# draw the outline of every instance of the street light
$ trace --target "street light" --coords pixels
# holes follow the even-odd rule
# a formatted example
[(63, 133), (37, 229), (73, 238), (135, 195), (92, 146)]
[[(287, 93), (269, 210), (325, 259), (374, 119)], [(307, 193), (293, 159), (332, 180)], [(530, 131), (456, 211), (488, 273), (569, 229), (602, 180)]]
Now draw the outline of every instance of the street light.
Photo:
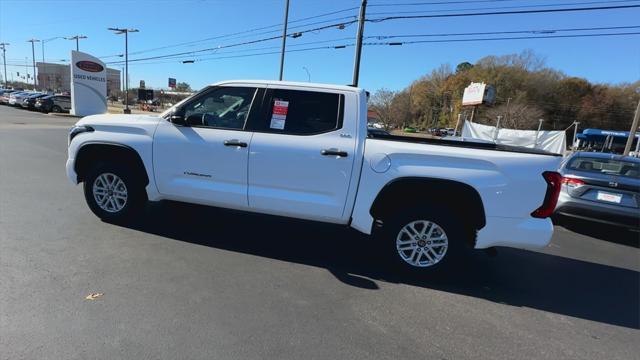
[(34, 46), (35, 42), (40, 42), (40, 40), (36, 39), (29, 39), (31, 40), (27, 40), (27, 42), (31, 42), (32, 46), (32, 54), (33, 72), (34, 86), (34, 90), (36, 90), (36, 76), (35, 57), (35, 48)]
[[(47, 73), (47, 71), (45, 59), (45, 42), (49, 42), (54, 40), (64, 38), (62, 37), (52, 37), (54, 38), (44, 39), (41, 41), (42, 53), (42, 65), (44, 70), (45, 76)], [(47, 89), (49, 81), (48, 81), (43, 85), (41, 82), (42, 89), (45, 90)], [(44, 75), (42, 79), (45, 79)]]
[(86, 39), (87, 37), (88, 36), (80, 35), (74, 35), (76, 36), (66, 37), (64, 38), (67, 40), (75, 40), (76, 42), (76, 51), (79, 51), (79, 39)]
[(129, 80), (128, 73), (128, 32), (139, 32), (139, 29), (115, 28), (108, 28), (108, 30), (114, 31), (117, 35), (121, 34), (125, 34), (125, 105), (124, 114), (130, 114), (131, 110), (129, 109), (128, 92), (128, 84)]
[(7, 43), (2, 42), (4, 43), (0, 43), (0, 48), (2, 49), (3, 55), (4, 70), (4, 74), (5, 88), (8, 88), (8, 82), (6, 68), (6, 48), (4, 47), (11, 44)]
[(309, 71), (307, 67), (305, 66), (301, 67), (306, 71), (308, 78), (308, 82), (310, 82), (311, 76)]

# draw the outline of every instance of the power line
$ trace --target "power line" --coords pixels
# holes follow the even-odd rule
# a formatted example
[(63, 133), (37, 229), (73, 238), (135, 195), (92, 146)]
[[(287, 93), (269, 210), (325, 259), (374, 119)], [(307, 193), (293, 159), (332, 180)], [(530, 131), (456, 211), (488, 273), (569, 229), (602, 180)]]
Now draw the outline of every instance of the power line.
[[(426, 43), (450, 43), (461, 42), (484, 41), (526, 40), (531, 39), (545, 39), (568, 38), (590, 37), (607, 36), (625, 36), (640, 35), (640, 32), (627, 32), (623, 33), (608, 33), (586, 34), (557, 35), (545, 36), (509, 37), (485, 38), (459, 39), (425, 40), (402, 42), (366, 42), (362, 44), (365, 46), (396, 45), (406, 45)], [(262, 52), (251, 54), (246, 54), (227, 56), (218, 56), (206, 58), (199, 58), (197, 62), (223, 59), (238, 58), (242, 58), (275, 54), (279, 54), (279, 51), (272, 51), (270, 52)], [(315, 47), (309, 48), (288, 50), (285, 52), (297, 52), (310, 51), (324, 49), (340, 49), (356, 45), (352, 43), (338, 45)], [(155, 62), (140, 62), (136, 64), (143, 65), (170, 63), (176, 63), (176, 58), (171, 61)], [(248, 51), (255, 51), (260, 49), (244, 49)], [(222, 53), (218, 55), (224, 55), (227, 53)]]
[(436, 37), (459, 36), (488, 35), (520, 34), (528, 33), (535, 34), (547, 34), (559, 32), (587, 31), (604, 30), (633, 29), (640, 28), (640, 25), (635, 25), (631, 26), (623, 26), (601, 27), (577, 28), (551, 29), (529, 30), (500, 31), (490, 32), (477, 32), (455, 33), (418, 34), (396, 35), (373, 35), (365, 37), (367, 38), (374, 38), (379, 40), (397, 38), (426, 37)]
[(365, 43), (365, 45), (392, 45), (390, 46), (426, 43), (445, 43), (462, 42), (485, 41), (519, 40), (536, 39), (566, 38), (591, 37), (614, 36), (623, 36), (640, 35), (640, 32), (625, 32), (623, 33), (608, 33), (586, 34), (555, 35), (545, 36), (533, 36), (511, 37), (487, 38), (456, 39), (430, 40), (420, 40), (400, 42), (373, 42)]
[(565, 3), (543, 4), (522, 5), (494, 7), (470, 8), (447, 9), (429, 10), (396, 11), (382, 12), (374, 12), (368, 15), (378, 15), (401, 14), (431, 13), (453, 12), (460, 11), (494, 10), (518, 9), (529, 8), (539, 8), (563, 6), (584, 5), (606, 4), (619, 3), (637, 3), (639, 0), (613, 0), (609, 1), (597, 1), (581, 2)]
[(512, 11), (494, 12), (459, 13), (453, 14), (443, 14), (421, 15), (392, 16), (374, 19), (366, 19), (366, 21), (376, 23), (392, 20), (405, 19), (435, 18), (454, 17), (488, 16), (499, 15), (533, 14), (536, 13), (551, 13), (574, 12), (585, 11), (608, 10), (620, 9), (639, 8), (640, 5), (619, 5), (617, 6), (609, 6), (589, 7), (571, 8), (549, 9), (516, 10)]
[[(500, 12), (466, 13), (426, 15), (400, 16), (395, 16), (377, 19), (366, 19), (366, 21), (373, 22), (380, 22), (390, 20), (441, 17), (483, 16), (492, 15), (507, 15), (533, 13), (546, 13), (602, 10), (633, 8), (638, 8), (640, 5), (621, 5), (617, 6), (605, 6), (597, 7), (575, 8), (548, 9), (542, 10), (524, 10)], [(214, 51), (225, 48), (248, 45), (282, 38), (282, 35), (276, 36), (226, 45), (210, 48), (156, 56), (131, 60), (132, 62), (159, 59), (173, 57), (180, 55), (190, 55), (203, 52)], [(322, 30), (335, 27), (343, 27), (354, 23), (358, 20), (351, 20), (343, 23), (336, 23), (298, 32), (298, 34)], [(117, 64), (122, 63), (122, 61), (115, 61), (107, 64)], [(516, 38), (509, 40), (516, 40)]]
[(370, 7), (385, 7), (406, 6), (413, 6), (436, 5), (448, 5), (457, 4), (480, 3), (493, 3), (498, 2), (519, 1), (517, 0), (466, 0), (460, 1), (450, 1), (428, 2), (402, 3), (389, 3), (377, 4), (375, 3), (367, 5)]
[[(161, 55), (151, 57), (141, 58), (130, 60), (128, 62), (133, 62), (174, 57), (178, 55), (191, 55), (193, 54), (211, 51), (215, 51), (222, 49), (258, 43), (282, 38), (282, 34), (277, 36), (275, 36), (248, 41), (232, 44), (225, 45), (221, 45), (216, 47), (183, 52), (171, 54)], [(340, 23), (335, 23), (311, 29), (304, 30), (296, 33), (300, 34), (334, 28), (342, 26), (344, 29), (344, 26), (357, 22), (357, 20), (351, 20), (351, 21)], [(123, 61), (115, 61), (113, 62), (109, 62), (106, 64), (119, 64)], [(291, 37), (293, 35), (286, 35)]]
[[(214, 60), (227, 59), (240, 58), (260, 56), (267, 55), (280, 54), (280, 51), (272, 51), (268, 52), (261, 52), (252, 54), (248, 54), (225, 56), (220, 56), (197, 59), (196, 62), (201, 62)], [(299, 49), (285, 50), (286, 53), (298, 52), (302, 52), (325, 49), (342, 49), (348, 47), (354, 46), (356, 44), (342, 44), (344, 45), (330, 46), (322, 46), (309, 48)], [(145, 62), (135, 63), (130, 65), (149, 65), (156, 64), (179, 63), (175, 59), (170, 61)]]
[[(236, 32), (195, 40), (179, 43), (153, 48), (140, 50), (129, 54), (138, 54), (170, 48), (186, 46), (209, 41), (227, 38), (247, 34), (253, 33), (257, 31), (269, 29), (282, 26), (282, 23), (269, 25)], [(304, 21), (351, 11), (358, 9), (358, 7), (351, 7), (320, 14), (290, 21), (287, 23), (292, 24), (299, 23)], [(356, 16), (347, 16), (345, 17), (335, 18), (307, 24), (302, 24), (290, 28), (296, 28), (334, 21), (342, 20), (355, 17)], [(121, 54), (115, 54), (113, 55), (101, 56), (100, 58), (118, 57)], [(278, 32), (280, 30), (272, 30), (274, 31), (263, 32), (259, 34)]]

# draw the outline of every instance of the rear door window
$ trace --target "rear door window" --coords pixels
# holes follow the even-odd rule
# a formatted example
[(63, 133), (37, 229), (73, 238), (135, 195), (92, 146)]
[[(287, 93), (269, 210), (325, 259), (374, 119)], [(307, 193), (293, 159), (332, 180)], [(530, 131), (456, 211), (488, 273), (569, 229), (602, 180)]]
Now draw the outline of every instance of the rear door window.
[(314, 135), (333, 131), (342, 128), (344, 95), (332, 93), (296, 90), (274, 89), (268, 92), (260, 121), (253, 125), (253, 131), (277, 133), (292, 135)]

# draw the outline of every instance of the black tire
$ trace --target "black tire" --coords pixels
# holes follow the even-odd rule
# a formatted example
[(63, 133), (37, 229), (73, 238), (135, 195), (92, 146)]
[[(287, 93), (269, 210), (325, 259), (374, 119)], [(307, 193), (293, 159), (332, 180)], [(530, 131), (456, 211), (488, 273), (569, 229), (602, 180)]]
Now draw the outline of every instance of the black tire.
[[(144, 188), (144, 184), (134, 177), (134, 172), (130, 169), (120, 165), (109, 163), (100, 163), (93, 167), (87, 174), (84, 179), (84, 193), (87, 204), (94, 214), (105, 221), (112, 222), (124, 222), (132, 220), (135, 216), (143, 208), (147, 201), (146, 192)], [(114, 175), (121, 180), (124, 184), (126, 192), (126, 200), (119, 199), (118, 204), (121, 208), (116, 211), (108, 211), (100, 205), (93, 191), (96, 183), (96, 179), (102, 175), (109, 176), (108, 174)]]
[(52, 112), (56, 113), (60, 113), (62, 112), (62, 108), (56, 105), (54, 105), (51, 109)]
[[(463, 270), (466, 257), (471, 253), (468, 245), (475, 232), (472, 227), (459, 223), (465, 219), (460, 219), (451, 211), (445, 208), (421, 206), (409, 209), (398, 214), (385, 221), (382, 227), (375, 234), (382, 252), (382, 256), (393, 271), (404, 273), (431, 274), (449, 272), (453, 274)], [(421, 242), (415, 241), (415, 244), (422, 245), (423, 255), (416, 251), (414, 259), (421, 259), (422, 266), (411, 264), (402, 257), (397, 246), (398, 236), (400, 240), (411, 241), (417, 240), (417, 238), (411, 239), (406, 232), (402, 236), (400, 233), (404, 227), (412, 223), (418, 231), (422, 230), (421, 224), (429, 227), (428, 223), (436, 224), (434, 235), (439, 233), (441, 229), (447, 239), (446, 252), (442, 245), (436, 246), (436, 241), (430, 242), (428, 238), (420, 237)], [(403, 250), (405, 257), (414, 255), (412, 249)], [(439, 261), (432, 262), (431, 258), (435, 259), (441, 253), (445, 254)], [(429, 250), (430, 245), (434, 247)]]

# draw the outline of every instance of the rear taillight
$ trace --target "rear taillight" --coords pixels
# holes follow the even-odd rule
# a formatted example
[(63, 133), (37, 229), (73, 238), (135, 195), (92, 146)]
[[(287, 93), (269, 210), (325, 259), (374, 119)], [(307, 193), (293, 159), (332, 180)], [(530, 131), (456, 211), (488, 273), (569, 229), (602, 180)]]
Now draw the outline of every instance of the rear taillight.
[(576, 187), (581, 186), (585, 184), (585, 182), (579, 179), (568, 177), (563, 177), (562, 180), (562, 184), (564, 184), (571, 187)]
[(547, 183), (547, 187), (544, 200), (542, 205), (531, 214), (532, 217), (541, 218), (545, 218), (550, 217), (553, 213), (555, 209), (560, 191), (563, 178), (559, 173), (555, 172), (548, 171), (541, 174)]

